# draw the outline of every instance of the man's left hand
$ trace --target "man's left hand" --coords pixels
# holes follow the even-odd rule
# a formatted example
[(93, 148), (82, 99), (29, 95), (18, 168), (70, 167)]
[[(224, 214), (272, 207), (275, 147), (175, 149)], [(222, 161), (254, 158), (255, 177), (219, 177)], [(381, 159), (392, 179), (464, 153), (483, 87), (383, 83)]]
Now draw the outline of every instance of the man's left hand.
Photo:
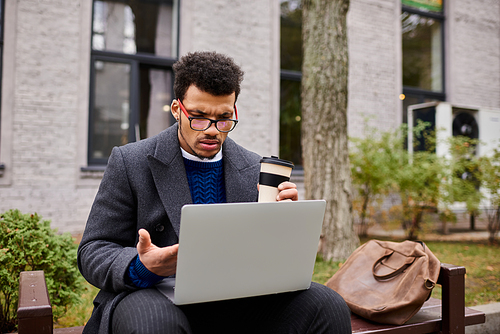
[(279, 192), (277, 197), (277, 201), (297, 201), (298, 199), (298, 191), (296, 185), (294, 183), (286, 181), (287, 182), (282, 182), (278, 187)]

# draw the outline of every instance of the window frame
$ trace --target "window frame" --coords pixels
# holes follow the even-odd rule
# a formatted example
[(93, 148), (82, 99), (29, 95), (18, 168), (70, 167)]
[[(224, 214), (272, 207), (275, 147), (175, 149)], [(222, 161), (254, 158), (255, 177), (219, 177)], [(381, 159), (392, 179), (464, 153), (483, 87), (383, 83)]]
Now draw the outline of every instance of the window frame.
[[(95, 61), (111, 62), (125, 64), (129, 64), (131, 69), (130, 76), (130, 94), (129, 98), (130, 108), (128, 138), (128, 142), (134, 142), (139, 140), (135, 132), (135, 125), (138, 124), (140, 111), (140, 92), (139, 69), (141, 65), (146, 65), (171, 71), (173, 77), (173, 64), (178, 60), (179, 56), (180, 20), (180, 14), (181, 0), (177, 0), (177, 4), (173, 6), (176, 26), (176, 34), (175, 57), (169, 57), (159, 56), (152, 54), (139, 52), (131, 54), (114, 51), (98, 50), (93, 49), (93, 39), (94, 33), (93, 29), (94, 15), (94, 4), (95, 0), (91, 3), (92, 9), (90, 39), (90, 48), (91, 52), (90, 61), (90, 79), (88, 129), (87, 152), (87, 166), (81, 170), (102, 170), (107, 164), (109, 157), (101, 158), (92, 158), (92, 151), (94, 140), (93, 136), (94, 132), (93, 128), (95, 95), (96, 77)], [(172, 97), (174, 94), (172, 84), (171, 91)], [(119, 2), (119, 0), (113, 0)]]
[[(423, 17), (435, 19), (441, 23), (441, 67), (442, 87), (442, 91), (438, 92), (412, 87), (402, 85), (402, 92), (405, 96), (417, 98), (418, 102), (416, 103), (423, 103), (427, 100), (446, 101), (446, 80), (445, 59), (446, 53), (445, 44), (445, 25), (446, 19), (445, 4), (445, 0), (443, 0), (442, 8), (442, 12), (423, 11), (411, 6), (401, 4), (401, 13), (405, 12), (419, 15)], [(407, 119), (407, 110), (403, 110), (403, 120)]]
[[(0, 87), (1, 87), (2, 82), (3, 66), (3, 60), (4, 40), (4, 27), (5, 7), (5, 2), (4, 0), (0, 0), (0, 12), (1, 10), (0, 17)], [(1, 97), (2, 92), (0, 88), (0, 105), (1, 106)], [(1, 114), (1, 108), (0, 110), (0, 116)]]
[[(1, 10), (0, 17), (0, 132), (1, 130), (1, 122), (2, 110), (1, 106), (2, 98), (2, 91), (1, 86), (2, 88), (3, 68), (3, 62), (4, 40), (4, 28), (5, 6), (5, 2), (4, 0), (0, 0), (0, 12)], [(5, 168), (5, 165), (0, 161), (0, 176), (2, 176)], [(1, 141), (1, 137), (0, 135), (0, 139)], [(0, 158), (1, 160), (1, 156), (0, 154)], [(0, 153), (1, 155), (1, 150)]]
[[(299, 71), (280, 69), (280, 97), (281, 95), (281, 85), (282, 81), (286, 81), (297, 82), (301, 83), (302, 79), (302, 73), (303, 72)], [(299, 163), (295, 162), (295, 169), (302, 169), (302, 167)], [(280, 115), (281, 113), (281, 100), (280, 98)], [(281, 131), (282, 131), (280, 126), (280, 137), (281, 135)], [(281, 147), (281, 141), (279, 145), (280, 149)], [(300, 154), (301, 158), (302, 156), (302, 151)]]
[[(290, 157), (284, 156), (282, 149), (284, 146), (282, 139), (282, 135), (285, 131), (282, 125), (282, 121), (283, 113), (282, 115), (283, 102), (281, 97), (283, 92), (283, 82), (288, 82), (301, 83), (302, 77), (302, 53), (300, 57), (300, 65), (293, 62), (285, 65), (282, 57), (284, 53), (283, 44), (283, 28), (285, 27), (292, 28), (300, 26), (300, 32), (302, 28), (302, 15), (300, 15), (300, 22), (295, 21), (294, 19), (283, 15), (283, 12), (280, 7), (280, 16), (279, 18), (280, 22), (280, 57), (279, 106), (279, 139), (278, 143), (279, 155), (283, 158), (294, 160)], [(293, 1), (297, 7), (292, 8), (288, 7), (293, 11), (298, 10), (302, 10), (300, 1)], [(293, 161), (295, 165), (295, 169), (291, 172), (294, 173), (302, 168), (301, 164), (297, 161)], [(291, 44), (291, 46), (295, 46), (294, 50), (301, 49), (302, 47), (302, 39), (300, 38), (300, 45)], [(299, 146), (300, 155), (302, 161), (302, 149), (300, 144)], [(280, 6), (286, 1), (282, 0), (278, 2)], [(301, 34), (297, 35), (301, 36)]]
[[(94, 142), (94, 127), (93, 127), (95, 115), (94, 110), (96, 95), (95, 97), (96, 81), (96, 74), (95, 61), (101, 61), (109, 63), (117, 63), (130, 65), (130, 71), (129, 84), (130, 94), (129, 98), (130, 102), (130, 113), (129, 120), (130, 124), (135, 124), (136, 118), (133, 114), (132, 110), (137, 110), (138, 102), (138, 98), (134, 96), (138, 89), (133, 89), (132, 86), (134, 83), (138, 87), (138, 63), (128, 59), (124, 59), (119, 57), (114, 57), (102, 55), (92, 55), (91, 58), (90, 83), (89, 102), (89, 131), (88, 142), (87, 159), (90, 166), (95, 165), (106, 165), (109, 157), (103, 158), (92, 158), (92, 150)], [(135, 141), (132, 131), (134, 131), (135, 126), (128, 129), (128, 142)]]

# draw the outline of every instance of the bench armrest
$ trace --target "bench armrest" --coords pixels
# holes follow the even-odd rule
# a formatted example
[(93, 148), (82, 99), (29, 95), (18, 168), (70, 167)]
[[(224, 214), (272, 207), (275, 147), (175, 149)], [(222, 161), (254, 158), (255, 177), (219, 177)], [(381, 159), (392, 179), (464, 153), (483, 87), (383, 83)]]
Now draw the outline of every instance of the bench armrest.
[(466, 271), (465, 267), (442, 263), (441, 266), (439, 278), (437, 283), (442, 286), (442, 333), (462, 334), (465, 333), (465, 275)]
[(17, 313), (18, 321), (18, 334), (30, 333), (47, 334), (53, 334), (53, 323), (52, 310), (49, 297), (44, 274), (44, 271), (28, 271), (20, 273), (19, 290), (19, 300)]

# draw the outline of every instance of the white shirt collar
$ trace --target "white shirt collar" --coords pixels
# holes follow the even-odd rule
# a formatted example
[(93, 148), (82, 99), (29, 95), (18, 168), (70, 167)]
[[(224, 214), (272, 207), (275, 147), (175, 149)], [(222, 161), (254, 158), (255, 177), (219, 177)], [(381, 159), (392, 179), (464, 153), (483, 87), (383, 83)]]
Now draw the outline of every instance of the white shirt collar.
[(202, 159), (196, 156), (191, 154), (186, 151), (181, 147), (181, 152), (183, 157), (189, 160), (201, 162), (216, 162), (222, 159), (222, 149), (220, 150), (219, 151), (214, 158), (210, 159), (208, 158), (204, 158)]

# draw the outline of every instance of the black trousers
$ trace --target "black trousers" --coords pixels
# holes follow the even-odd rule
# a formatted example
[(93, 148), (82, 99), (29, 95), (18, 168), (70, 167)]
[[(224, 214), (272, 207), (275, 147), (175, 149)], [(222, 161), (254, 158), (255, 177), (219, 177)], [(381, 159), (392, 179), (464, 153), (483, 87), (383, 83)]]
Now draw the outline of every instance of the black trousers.
[(350, 311), (342, 298), (336, 292), (325, 286), (313, 282), (308, 290), (224, 301), (213, 302), (180, 306), (176, 306), (155, 288), (139, 290), (128, 295), (119, 303), (113, 313), (112, 320), (112, 332), (116, 334), (137, 333), (157, 334), (164, 333), (340, 333), (351, 334)]

